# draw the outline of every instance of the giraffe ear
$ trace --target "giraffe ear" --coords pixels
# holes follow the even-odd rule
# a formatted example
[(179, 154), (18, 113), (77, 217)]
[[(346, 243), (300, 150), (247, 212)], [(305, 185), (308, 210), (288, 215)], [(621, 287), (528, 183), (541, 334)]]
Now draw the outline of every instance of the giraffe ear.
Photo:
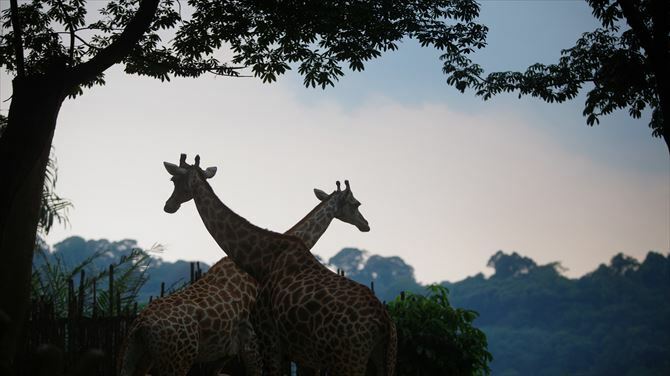
[(217, 167), (208, 167), (204, 172), (204, 174), (203, 174), (206, 179), (212, 178), (216, 173), (217, 169)]
[(317, 198), (321, 201), (324, 201), (330, 196), (322, 190), (314, 188), (314, 192)]
[(187, 170), (174, 164), (168, 162), (164, 162), (164, 166), (168, 172), (169, 173), (174, 176), (175, 175), (181, 175), (185, 174)]

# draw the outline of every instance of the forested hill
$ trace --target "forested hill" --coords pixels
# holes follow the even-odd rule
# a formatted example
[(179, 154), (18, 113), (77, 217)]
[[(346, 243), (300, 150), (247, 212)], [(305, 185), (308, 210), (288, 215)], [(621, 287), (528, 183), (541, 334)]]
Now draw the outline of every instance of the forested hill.
[(475, 324), (485, 332), (489, 340), (489, 350), (494, 356), (493, 375), (670, 375), (670, 258), (651, 251), (642, 263), (620, 254), (614, 257), (608, 265), (602, 265), (592, 272), (578, 279), (568, 279), (560, 275), (560, 264), (537, 265), (533, 260), (514, 253), (510, 255), (499, 252), (488, 262), (495, 270), (495, 274), (486, 280), (481, 274), (453, 284), (445, 284), (451, 291), (452, 305), (477, 310), (481, 314)]
[[(71, 270), (83, 263), (88, 263), (87, 270), (89, 275), (94, 275), (96, 271), (105, 270), (111, 264), (119, 264), (124, 257), (129, 257), (133, 250), (139, 249), (136, 240), (126, 239), (119, 241), (109, 241), (105, 239), (95, 240), (86, 240), (77, 236), (72, 236), (54, 245), (50, 251), (46, 245), (42, 244), (46, 251), (43, 258), (39, 252), (35, 254), (33, 264), (38, 267), (46, 260), (52, 263), (60, 262), (65, 270)], [(160, 294), (161, 283), (165, 283), (166, 289), (174, 288), (182, 285), (190, 280), (190, 262), (179, 260), (175, 262), (167, 262), (160, 258), (162, 250), (159, 246), (146, 251), (150, 257), (147, 263), (148, 267), (146, 271), (148, 279), (139, 291), (138, 298), (139, 302), (147, 302), (150, 296), (156, 296)], [(211, 266), (200, 261), (199, 266), (204, 274)]]
[[(494, 360), (491, 366), (494, 375), (670, 375), (670, 256), (650, 252), (642, 262), (620, 254), (590, 273), (578, 279), (568, 279), (562, 275), (560, 263), (538, 265), (531, 259), (515, 253), (509, 254), (499, 251), (491, 257), (488, 264), (495, 272), (490, 278), (480, 274), (455, 283), (442, 282), (450, 291), (450, 299), (453, 306), (475, 310), (481, 314), (474, 324), (486, 333)], [(402, 291), (422, 292), (424, 287), (416, 282), (413, 268), (400, 257), (384, 257), (353, 248), (345, 248), (326, 262), (331, 269), (343, 269), (347, 277), (369, 286), (373, 280), (376, 294), (382, 300), (391, 301)], [(127, 254), (138, 244), (132, 240), (110, 242), (106, 240), (88, 241), (74, 236), (56, 245), (48, 258), (60, 257), (65, 263), (72, 265), (97, 252), (102, 255), (95, 265), (103, 268)], [(168, 285), (189, 280), (190, 264), (184, 261), (170, 263), (154, 258), (148, 270), (150, 279), (141, 291), (140, 300), (159, 294), (161, 281)], [(209, 266), (201, 263), (204, 272)]]
[[(494, 375), (670, 375), (670, 255), (649, 252), (643, 263), (618, 253), (607, 265), (602, 264), (594, 271), (578, 279), (568, 279), (562, 275), (560, 262), (539, 266), (531, 259), (515, 253), (509, 254), (499, 251), (487, 263), (496, 271), (489, 279), (480, 274), (455, 283), (442, 282), (450, 291), (450, 299), (453, 306), (475, 310), (481, 315), (474, 324), (486, 333), (494, 360), (491, 366)], [(347, 276), (365, 284), (375, 279), (375, 288), (381, 299), (390, 300), (401, 290), (417, 291), (423, 288), (415, 282), (413, 268), (397, 257), (389, 258), (367, 254), (357, 249), (345, 249), (329, 260), (331, 264), (347, 271)]]

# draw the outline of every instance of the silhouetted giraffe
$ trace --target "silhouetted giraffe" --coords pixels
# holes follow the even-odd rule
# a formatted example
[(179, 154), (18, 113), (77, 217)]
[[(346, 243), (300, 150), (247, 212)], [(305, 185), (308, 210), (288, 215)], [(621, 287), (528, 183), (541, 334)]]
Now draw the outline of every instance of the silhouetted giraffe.
[(239, 354), (242, 359), (247, 375), (261, 376), (261, 364), (254, 332), (249, 321), (251, 308), (255, 301), (258, 289), (256, 281), (237, 267), (231, 259), (223, 258), (198, 280), (184, 289), (162, 298), (152, 301), (138, 316), (133, 322), (122, 348), (119, 366), (121, 376), (135, 376), (144, 375), (151, 369), (152, 375), (169, 376), (185, 376), (194, 363), (220, 362), (228, 357)]
[[(124, 346), (120, 355), (122, 375), (132, 375), (139, 364), (132, 363), (131, 359), (138, 358), (138, 352), (144, 351), (145, 361), (138, 371), (143, 374), (155, 363), (154, 372), (175, 374), (185, 374), (194, 362), (213, 362), (209, 368), (215, 376), (227, 358), (240, 352), (248, 375), (255, 375), (260, 373), (258, 356), (256, 352), (255, 336), (248, 324), (249, 315), (256, 299), (257, 284), (249, 275), (240, 270), (227, 256), (218, 262), (200, 279), (179, 292), (154, 301), (140, 313), (129, 331), (129, 347)], [(361, 205), (350, 191), (341, 191), (337, 181), (338, 190), (329, 195), (318, 189), (314, 189), (314, 193), (321, 202), (287, 232), (301, 238), (311, 249), (335, 218), (354, 225), (362, 231), (369, 230), (368, 224), (357, 208)]]
[[(206, 180), (214, 176), (216, 167), (201, 170), (198, 155), (194, 166), (187, 165), (183, 154), (179, 166), (169, 163), (164, 163), (175, 185), (173, 193), (164, 206), (167, 213), (175, 213), (182, 203), (193, 199), (205, 226), (219, 245), (239, 267), (257, 280), (260, 288), (253, 319), (267, 375), (280, 375), (283, 355), (313, 369), (328, 369), (330, 375), (364, 375), (369, 359), (375, 364), (378, 375), (393, 375), (395, 366), (396, 340), (395, 328), (386, 310), (368, 288), (334, 273), (318, 262), (299, 238), (276, 233), (256, 227), (232, 211), (219, 200)], [(353, 197), (347, 182), (346, 194), (337, 197)]]

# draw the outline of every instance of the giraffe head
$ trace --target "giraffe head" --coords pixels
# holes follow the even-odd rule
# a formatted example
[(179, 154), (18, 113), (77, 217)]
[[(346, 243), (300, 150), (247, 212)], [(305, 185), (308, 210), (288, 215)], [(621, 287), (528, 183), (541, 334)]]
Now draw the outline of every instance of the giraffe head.
[(210, 167), (203, 171), (199, 166), (199, 155), (196, 156), (194, 165), (190, 165), (186, 163), (186, 154), (181, 154), (179, 166), (168, 162), (164, 162), (165, 169), (172, 175), (171, 181), (174, 183), (174, 189), (172, 194), (165, 204), (164, 211), (168, 213), (174, 213), (179, 209), (181, 204), (192, 199), (193, 195), (191, 187), (191, 183), (193, 178), (201, 177), (203, 179), (209, 179), (215, 175), (217, 167)]
[(341, 190), (340, 183), (338, 180), (336, 183), (338, 189), (329, 195), (323, 191), (318, 189), (314, 189), (314, 192), (317, 198), (322, 201), (326, 201), (332, 199), (336, 200), (336, 208), (335, 218), (355, 226), (362, 232), (368, 232), (370, 229), (368, 222), (359, 211), (359, 207), (361, 204), (354, 196), (348, 180), (345, 180), (345, 190)]

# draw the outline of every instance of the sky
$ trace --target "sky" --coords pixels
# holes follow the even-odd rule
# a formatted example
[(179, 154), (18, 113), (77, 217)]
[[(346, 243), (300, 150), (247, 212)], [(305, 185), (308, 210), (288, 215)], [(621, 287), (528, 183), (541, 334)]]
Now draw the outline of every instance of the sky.
[[(55, 227), (46, 239), (51, 245), (72, 235), (95, 239), (136, 239), (143, 248), (162, 243), (166, 260), (186, 259), (213, 263), (224, 255), (204, 227), (192, 202), (185, 204), (175, 215), (162, 212), (173, 186), (161, 162), (178, 163), (179, 153), (200, 154), (203, 166), (218, 166), (217, 175), (209, 181), (216, 193), (229, 207), (258, 226), (283, 233), (319, 203), (311, 189), (334, 190), (336, 180), (348, 179), (372, 230), (366, 234), (336, 219), (312, 251), (327, 259), (344, 247), (357, 247), (382, 256), (400, 256), (413, 267), (420, 282), (456, 281), (479, 272), (490, 273), (485, 262), (498, 250), (523, 254), (541, 264), (560, 260), (570, 277), (581, 276), (621, 252), (641, 259), (650, 250), (666, 253), (670, 250), (670, 162), (665, 143), (650, 136), (647, 119), (633, 120), (624, 112), (601, 118), (601, 126), (587, 127), (582, 116), (584, 97), (560, 105), (506, 95), (484, 102), (469, 92), (462, 94), (446, 84), (437, 52), (406, 40), (399, 50), (368, 64), (364, 72), (348, 73), (333, 89), (305, 89), (297, 72), (290, 72), (271, 85), (252, 78), (234, 79), (208, 76), (197, 79), (176, 79), (168, 83), (124, 74), (118, 66), (107, 72), (107, 85), (87, 90), (83, 96), (63, 103), (53, 144), (59, 167), (57, 192), (75, 203), (69, 214), (70, 227)], [(489, 26), (488, 47), (473, 56), (486, 70), (521, 70), (536, 62), (552, 63), (562, 48), (569, 48), (581, 34), (597, 26), (584, 1), (482, 1), (481, 22)], [(0, 94), (3, 101), (11, 96), (10, 75), (0, 74)], [(5, 115), (9, 102), (2, 102), (0, 110)]]

